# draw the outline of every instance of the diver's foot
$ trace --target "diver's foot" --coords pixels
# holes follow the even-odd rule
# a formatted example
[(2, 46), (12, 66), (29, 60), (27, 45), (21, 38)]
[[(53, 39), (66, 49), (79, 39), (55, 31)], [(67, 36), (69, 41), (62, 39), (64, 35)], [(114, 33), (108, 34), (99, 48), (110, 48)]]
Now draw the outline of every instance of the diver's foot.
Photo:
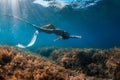
[(81, 39), (83, 37), (81, 36), (76, 36), (76, 37)]

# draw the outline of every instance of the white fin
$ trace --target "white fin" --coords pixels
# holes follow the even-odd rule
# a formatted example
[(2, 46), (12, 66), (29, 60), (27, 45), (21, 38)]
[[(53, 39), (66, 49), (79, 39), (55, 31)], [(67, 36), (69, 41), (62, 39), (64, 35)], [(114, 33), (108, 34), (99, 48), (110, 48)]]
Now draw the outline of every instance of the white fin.
[(22, 48), (26, 48), (34, 45), (36, 41), (37, 37), (37, 36), (39, 32), (36, 30), (34, 34), (32, 39), (31, 40), (27, 46), (26, 44), (26, 46), (18, 43), (18, 45), (16, 45), (17, 47)]

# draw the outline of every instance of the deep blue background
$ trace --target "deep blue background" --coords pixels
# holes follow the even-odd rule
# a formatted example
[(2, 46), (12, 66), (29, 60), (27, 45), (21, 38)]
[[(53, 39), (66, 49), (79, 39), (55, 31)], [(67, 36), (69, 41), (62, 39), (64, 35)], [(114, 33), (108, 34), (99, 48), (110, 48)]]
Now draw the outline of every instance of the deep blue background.
[[(39, 34), (38, 38), (34, 46), (33, 47), (51, 46), (64, 47), (70, 47), (89, 48), (105, 48), (116, 47), (114, 46), (120, 47), (120, 1), (118, 0), (103, 0), (96, 5), (84, 9), (74, 10), (73, 9), (69, 7), (65, 8), (62, 10), (60, 10), (52, 8), (44, 8), (41, 6), (37, 4), (33, 4), (32, 1), (27, 2), (29, 1), (22, 2), (19, 4), (20, 8), (20, 10), (17, 15), (18, 16), (22, 18), (24, 18), (32, 23), (36, 24), (37, 25), (42, 26), (46, 24), (50, 23), (54, 25), (58, 28), (62, 29), (76, 35), (82, 35), (83, 38), (81, 39), (71, 39), (67, 40), (59, 41), (54, 42), (53, 40), (58, 37), (55, 35), (51, 35), (43, 33)], [(0, 44), (3, 45), (11, 45), (15, 46), (16, 44), (20, 43), (25, 45), (28, 44), (32, 37), (35, 30), (33, 27), (27, 24), (11, 18), (7, 18), (1, 15), (5, 14), (2, 11), (2, 6), (0, 6)], [(6, 14), (12, 14), (10, 10), (11, 9), (7, 9), (5, 13)]]

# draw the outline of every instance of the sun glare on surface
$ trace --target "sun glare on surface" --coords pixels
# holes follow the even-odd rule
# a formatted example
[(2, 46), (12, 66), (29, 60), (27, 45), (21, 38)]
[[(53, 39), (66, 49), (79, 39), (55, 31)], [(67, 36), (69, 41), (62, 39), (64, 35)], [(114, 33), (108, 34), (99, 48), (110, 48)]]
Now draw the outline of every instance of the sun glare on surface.
[[(5, 26), (9, 28), (10, 32), (15, 33), (20, 27), (18, 23), (20, 21), (14, 20), (16, 19), (5, 16), (6, 15), (11, 15), (21, 17), (21, 14), (22, 16), (24, 12), (25, 14), (25, 11), (23, 12), (20, 11), (24, 9), (25, 8), (21, 8), (21, 3), (24, 1), (22, 0), (0, 0), (0, 14), (2, 17), (1, 18), (1, 22), (2, 20), (4, 24), (5, 22), (4, 28)], [(23, 7), (24, 5), (25, 4), (22, 5)]]
[(69, 6), (73, 8), (74, 9), (79, 9), (89, 7), (95, 5), (100, 1), (102, 0), (36, 0), (33, 2), (41, 5), (45, 7), (53, 6), (61, 9), (67, 6)]
[(18, 14), (20, 10), (19, 5), (19, 0), (0, 0), (0, 4), (2, 9), (3, 14), (8, 14), (8, 13), (13, 15), (17, 15)]

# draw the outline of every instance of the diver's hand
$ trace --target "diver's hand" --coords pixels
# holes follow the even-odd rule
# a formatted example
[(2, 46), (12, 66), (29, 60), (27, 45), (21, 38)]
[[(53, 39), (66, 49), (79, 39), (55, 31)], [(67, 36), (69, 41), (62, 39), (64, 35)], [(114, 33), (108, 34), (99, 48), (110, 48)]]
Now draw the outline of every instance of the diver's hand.
[(36, 27), (35, 23), (34, 25), (33, 23), (32, 26)]
[(54, 41), (54, 42), (58, 40), (56, 39), (52, 41)]
[(52, 41), (54, 41), (54, 42), (60, 39), (58, 39), (58, 38)]
[(62, 40), (61, 37), (58, 37), (58, 38), (53, 41)]

